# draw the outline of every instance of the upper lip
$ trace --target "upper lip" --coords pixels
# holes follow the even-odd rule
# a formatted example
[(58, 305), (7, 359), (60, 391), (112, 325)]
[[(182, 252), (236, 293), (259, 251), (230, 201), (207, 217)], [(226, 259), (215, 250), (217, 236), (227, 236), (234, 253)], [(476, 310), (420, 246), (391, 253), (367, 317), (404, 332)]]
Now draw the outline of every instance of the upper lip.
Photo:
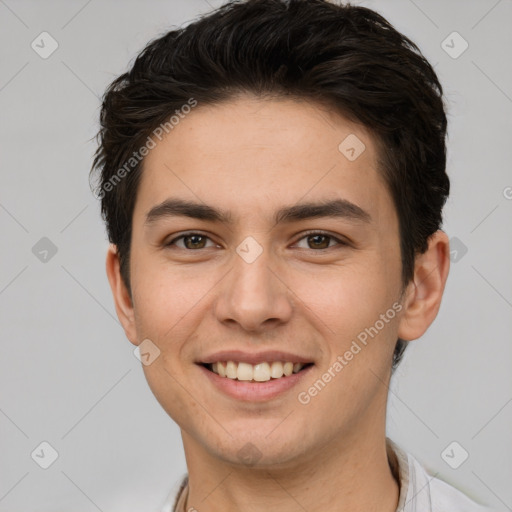
[(208, 364), (227, 361), (243, 362), (254, 365), (263, 362), (272, 362), (277, 361), (299, 363), (311, 363), (314, 361), (310, 358), (287, 352), (276, 350), (270, 350), (254, 353), (245, 352), (240, 350), (222, 350), (203, 357), (198, 363)]

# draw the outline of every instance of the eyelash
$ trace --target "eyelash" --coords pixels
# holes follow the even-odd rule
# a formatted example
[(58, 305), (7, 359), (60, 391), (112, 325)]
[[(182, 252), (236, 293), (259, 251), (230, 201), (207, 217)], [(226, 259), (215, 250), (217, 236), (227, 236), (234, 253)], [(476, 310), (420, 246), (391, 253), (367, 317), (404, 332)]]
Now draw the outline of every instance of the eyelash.
[[(303, 234), (295, 243), (296, 243), (310, 236), (314, 235), (318, 235), (326, 237), (337, 242), (338, 246), (348, 246), (348, 244), (342, 240), (328, 233), (320, 231), (310, 231)], [(198, 232), (187, 232), (175, 238), (164, 244), (166, 248), (174, 245), (177, 241), (190, 236), (197, 235), (212, 240), (208, 236), (202, 233)], [(317, 252), (321, 252), (326, 250), (331, 249), (336, 246), (320, 249), (311, 249), (312, 251)], [(180, 249), (191, 252), (199, 251), (202, 249), (190, 249), (178, 247)]]

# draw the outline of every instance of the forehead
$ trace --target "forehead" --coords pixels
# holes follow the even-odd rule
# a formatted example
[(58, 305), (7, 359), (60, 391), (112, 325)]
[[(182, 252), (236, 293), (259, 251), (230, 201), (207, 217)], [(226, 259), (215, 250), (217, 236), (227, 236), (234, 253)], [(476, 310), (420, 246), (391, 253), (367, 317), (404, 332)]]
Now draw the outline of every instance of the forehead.
[(144, 159), (135, 213), (143, 214), (172, 195), (203, 202), (234, 213), (234, 220), (247, 214), (256, 214), (285, 204), (342, 198), (376, 214), (391, 207), (391, 200), (377, 166), (376, 146), (372, 136), (365, 128), (338, 115), (315, 103), (292, 99), (258, 99), (248, 95), (233, 100), (210, 106), (199, 105), (181, 119)]

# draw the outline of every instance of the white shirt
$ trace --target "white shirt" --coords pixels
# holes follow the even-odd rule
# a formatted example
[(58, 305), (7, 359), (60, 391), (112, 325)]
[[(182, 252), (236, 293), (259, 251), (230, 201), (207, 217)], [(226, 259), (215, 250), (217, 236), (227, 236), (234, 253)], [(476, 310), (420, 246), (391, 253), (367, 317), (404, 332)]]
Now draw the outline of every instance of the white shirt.
[[(387, 447), (396, 455), (400, 485), (399, 501), (396, 512), (497, 512), (492, 509), (483, 506), (476, 503), (456, 488), (437, 478), (430, 475), (412, 455), (404, 451), (391, 440), (387, 438)], [(161, 512), (186, 512), (185, 505), (188, 490), (187, 486), (188, 476), (184, 476), (178, 492), (173, 491), (167, 499)]]

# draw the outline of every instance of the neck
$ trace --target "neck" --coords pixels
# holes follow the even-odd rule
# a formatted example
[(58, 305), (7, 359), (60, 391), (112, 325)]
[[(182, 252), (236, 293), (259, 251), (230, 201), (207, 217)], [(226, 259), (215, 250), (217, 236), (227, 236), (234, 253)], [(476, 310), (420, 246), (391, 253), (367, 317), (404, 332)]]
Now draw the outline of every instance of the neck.
[(377, 437), (374, 432), (359, 432), (357, 436), (340, 436), (314, 453), (289, 463), (259, 468), (248, 468), (222, 461), (205, 453), (192, 438), (182, 431), (187, 461), (189, 480), (185, 510), (196, 510), (202, 512), (250, 510), (256, 512), (266, 512), (277, 507), (282, 512), (290, 512), (302, 509), (310, 512), (348, 510), (355, 512), (396, 512), (399, 495), (399, 485), (390, 467), (390, 463), (394, 466), (393, 453), (388, 457), (385, 433)]

